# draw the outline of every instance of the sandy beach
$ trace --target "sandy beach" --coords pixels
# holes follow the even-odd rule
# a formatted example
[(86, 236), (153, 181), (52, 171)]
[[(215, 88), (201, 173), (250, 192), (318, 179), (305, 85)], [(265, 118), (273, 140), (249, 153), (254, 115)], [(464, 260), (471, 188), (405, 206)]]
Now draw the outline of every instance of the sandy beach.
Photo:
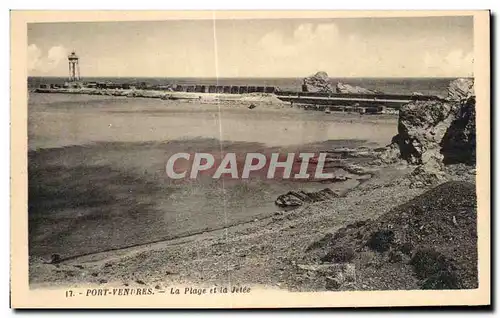
[[(168, 101), (157, 99), (55, 94), (31, 94), (29, 101), (29, 111), (30, 279), (32, 288), (59, 285), (153, 285), (162, 287), (175, 283), (226, 284), (236, 281), (241, 284), (274, 286), (294, 290), (308, 287), (290, 274), (308, 246), (323, 236), (357, 220), (373, 219), (424, 192), (422, 188), (410, 189), (406, 178), (410, 171), (406, 164), (372, 166), (375, 157), (348, 155), (339, 161), (346, 165), (361, 165), (373, 172), (357, 175), (334, 164), (326, 170), (347, 178), (344, 182), (300, 182), (289, 180), (215, 180), (205, 177), (176, 183), (165, 176), (165, 161), (175, 152), (241, 153), (258, 152), (316, 152), (343, 149), (373, 150), (387, 145), (397, 132), (397, 115), (366, 115), (309, 111), (280, 104), (256, 103), (257, 108), (249, 109), (247, 102), (207, 103), (200, 101)], [(290, 191), (318, 191), (326, 187), (341, 196), (333, 201), (313, 203), (291, 211), (281, 209), (274, 203), (277, 197)], [(355, 286), (356, 290), (381, 288), (375, 283)], [(56, 264), (47, 264), (55, 254), (62, 260)], [(404, 284), (399, 288), (413, 288)]]
[[(290, 190), (320, 190), (326, 186), (316, 182), (272, 181), (266, 180), (226, 181), (203, 179), (177, 184), (166, 178), (164, 167), (169, 155), (179, 151), (193, 151), (214, 153), (225, 152), (245, 153), (255, 151), (264, 152), (320, 151), (337, 147), (382, 146), (395, 132), (396, 116), (361, 116), (357, 114), (327, 114), (277, 105), (258, 104), (257, 108), (249, 110), (247, 103), (215, 104), (101, 96), (50, 94), (31, 94), (29, 101), (29, 155), (30, 185), (50, 183), (50, 187), (30, 187), (30, 252), (32, 257), (46, 258), (55, 253), (68, 257), (162, 240), (168, 240), (271, 217), (278, 209), (273, 202), (277, 196)], [(342, 183), (329, 185), (333, 190), (346, 191), (360, 184), (353, 179)], [(375, 124), (378, 128), (378, 135), (372, 134)], [(338, 173), (346, 173), (340, 169), (332, 169)], [(90, 229), (99, 229), (90, 235)]]

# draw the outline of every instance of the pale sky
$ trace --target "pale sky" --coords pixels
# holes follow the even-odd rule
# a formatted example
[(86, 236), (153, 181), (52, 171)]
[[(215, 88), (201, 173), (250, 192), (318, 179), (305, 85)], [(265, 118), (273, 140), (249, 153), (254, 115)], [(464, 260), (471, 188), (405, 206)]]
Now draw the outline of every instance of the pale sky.
[(472, 76), (473, 66), (473, 17), (419, 17), (411, 18), (278, 19), (268, 20), (196, 20), (129, 22), (43, 23), (28, 24), (28, 71), (31, 76), (68, 76), (67, 55), (74, 49), (79, 56), (82, 77), (110, 76), (143, 77), (304, 77), (319, 71), (326, 71), (330, 77), (451, 77)]

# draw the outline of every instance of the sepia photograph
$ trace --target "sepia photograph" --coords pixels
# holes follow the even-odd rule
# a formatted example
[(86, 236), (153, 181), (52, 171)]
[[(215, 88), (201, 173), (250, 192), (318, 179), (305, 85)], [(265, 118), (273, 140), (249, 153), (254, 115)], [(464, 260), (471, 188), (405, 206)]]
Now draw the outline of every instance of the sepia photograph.
[[(489, 42), (489, 12), (382, 12), (313, 14), (305, 12), (281, 13), (179, 12), (162, 19), (137, 12), (103, 19), (97, 12), (76, 15), (13, 12), (22, 26), (12, 48), (18, 82), (18, 123), (19, 151), (13, 149), (13, 186), (20, 186), (19, 204), (12, 204), (13, 265), (23, 291), (41, 296), (17, 295), (18, 306), (57, 306), (70, 307), (89, 302), (96, 307), (126, 306), (151, 300), (151, 306), (180, 307), (204, 306), (211, 297), (226, 298), (214, 307), (356, 306), (376, 306), (367, 295), (382, 298), (385, 306), (427, 305), (425, 301), (386, 298), (379, 292), (412, 292), (434, 304), (489, 304)], [(268, 299), (265, 292), (277, 293), (282, 301)], [(332, 298), (351, 297), (343, 303)], [(349, 292), (367, 292), (361, 297)]]

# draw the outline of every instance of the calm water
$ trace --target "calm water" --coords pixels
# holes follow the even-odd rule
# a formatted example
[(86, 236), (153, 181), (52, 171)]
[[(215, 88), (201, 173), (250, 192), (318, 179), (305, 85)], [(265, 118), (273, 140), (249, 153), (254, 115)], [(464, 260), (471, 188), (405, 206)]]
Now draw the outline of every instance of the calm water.
[(326, 114), (319, 112), (290, 109), (267, 109), (262, 105), (251, 111), (245, 107), (213, 105), (164, 101), (156, 99), (122, 98), (100, 96), (30, 93), (28, 105), (29, 179), (29, 203), (30, 255), (48, 255), (59, 252), (63, 257), (127, 246), (217, 228), (272, 215), (278, 208), (273, 204), (277, 196), (294, 189), (312, 191), (328, 187), (339, 190), (354, 186), (357, 181), (341, 184), (328, 184), (254, 179), (223, 181), (205, 177), (176, 183), (166, 177), (165, 164), (171, 154), (178, 152), (209, 152), (217, 154), (222, 150), (239, 154), (249, 152), (313, 152), (343, 146), (386, 145), (397, 130), (397, 116), (361, 116), (357, 114)]
[(397, 118), (393, 116), (386, 119), (370, 116), (327, 114), (320, 112), (289, 109), (265, 111), (262, 107), (256, 111), (251, 111), (244, 107), (222, 107), (220, 114), (217, 105), (168, 102), (157, 99), (141, 99), (85, 95), (43, 94), (31, 93), (29, 97), (28, 141), (30, 149), (58, 147), (72, 145), (81, 145), (98, 142), (138, 142), (175, 140), (181, 138), (211, 138), (239, 142), (257, 142), (269, 146), (286, 146), (325, 141), (351, 139), (365, 140), (381, 145), (386, 145), (397, 132)]
[[(333, 85), (339, 82), (355, 85), (388, 93), (401, 94), (410, 94), (414, 92), (418, 92), (428, 95), (447, 95), (446, 90), (449, 82), (455, 78), (329, 78)], [(110, 81), (122, 83), (130, 83), (145, 82), (151, 84), (194, 84), (241, 85), (264, 86), (276, 86), (284, 90), (297, 91), (301, 91), (302, 78), (141, 78), (89, 77), (83, 79), (86, 81)], [(29, 87), (36, 87), (40, 84), (62, 84), (68, 79), (64, 77), (28, 77), (28, 83)]]

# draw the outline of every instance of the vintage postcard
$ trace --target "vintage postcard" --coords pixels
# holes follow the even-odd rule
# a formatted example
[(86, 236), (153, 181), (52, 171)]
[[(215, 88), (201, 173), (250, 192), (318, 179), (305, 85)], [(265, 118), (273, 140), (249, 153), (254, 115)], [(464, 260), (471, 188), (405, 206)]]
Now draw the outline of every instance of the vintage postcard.
[(253, 308), (490, 305), (490, 188), (489, 11), (247, 11), (11, 11), (12, 103), (11, 306), (15, 308)]

